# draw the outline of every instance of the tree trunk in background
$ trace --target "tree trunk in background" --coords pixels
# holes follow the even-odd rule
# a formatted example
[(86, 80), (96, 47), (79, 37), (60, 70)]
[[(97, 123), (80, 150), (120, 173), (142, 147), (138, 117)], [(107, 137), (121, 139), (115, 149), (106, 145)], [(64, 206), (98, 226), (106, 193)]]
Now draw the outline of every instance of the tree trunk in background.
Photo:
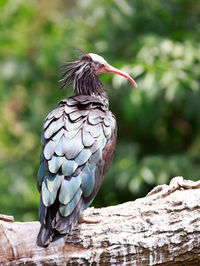
[(65, 245), (63, 239), (53, 243), (47, 248), (41, 248), (36, 245), (36, 238), (39, 228), (39, 222), (13, 222), (11, 217), (4, 216), (0, 216), (0, 265), (100, 265), (186, 265), (190, 266), (195, 265), (200, 265), (200, 183), (184, 180), (180, 177), (173, 179), (169, 186), (165, 185), (157, 187), (144, 198), (138, 199), (133, 202), (129, 202), (116, 206), (99, 209), (89, 208), (84, 213), (84, 219), (100, 221), (97, 223), (84, 223), (78, 224), (74, 230), (69, 234)]

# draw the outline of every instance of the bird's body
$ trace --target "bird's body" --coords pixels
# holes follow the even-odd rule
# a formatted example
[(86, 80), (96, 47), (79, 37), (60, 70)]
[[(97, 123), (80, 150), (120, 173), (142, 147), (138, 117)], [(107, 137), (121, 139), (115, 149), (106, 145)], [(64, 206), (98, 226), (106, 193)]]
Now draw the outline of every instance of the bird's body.
[(65, 235), (72, 230), (77, 223), (83, 212), (91, 203), (95, 197), (111, 164), (113, 157), (116, 142), (117, 130), (115, 117), (108, 109), (108, 99), (106, 91), (97, 76), (102, 70), (97, 72), (100, 67), (95, 69), (92, 65), (94, 56), (93, 57), (89, 54), (78, 60), (68, 64), (64, 74), (65, 78), (63, 84), (65, 86), (71, 83), (76, 95), (65, 99), (59, 103), (59, 107), (51, 112), (46, 118), (43, 126), (42, 139), (42, 148), (38, 178), (38, 188), (40, 195), (39, 219), (41, 226), (36, 243), (41, 246), (46, 246), (52, 241)]

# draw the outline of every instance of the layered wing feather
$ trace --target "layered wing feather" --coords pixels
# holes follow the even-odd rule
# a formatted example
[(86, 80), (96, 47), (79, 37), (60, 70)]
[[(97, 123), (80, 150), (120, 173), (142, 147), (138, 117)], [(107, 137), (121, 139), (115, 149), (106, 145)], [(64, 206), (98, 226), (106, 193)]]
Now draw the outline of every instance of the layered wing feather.
[(59, 107), (50, 113), (45, 120), (43, 127), (43, 133), (42, 140), (43, 146), (41, 155), (40, 166), (38, 173), (38, 188), (41, 194), (39, 213), (41, 228), (38, 238), (38, 244), (44, 246), (46, 245), (59, 234), (65, 234), (69, 232), (78, 221), (84, 209), (88, 207), (96, 195), (104, 178), (110, 166), (112, 160), (116, 139), (116, 122), (114, 116), (101, 101), (94, 97), (81, 95), (62, 100)]

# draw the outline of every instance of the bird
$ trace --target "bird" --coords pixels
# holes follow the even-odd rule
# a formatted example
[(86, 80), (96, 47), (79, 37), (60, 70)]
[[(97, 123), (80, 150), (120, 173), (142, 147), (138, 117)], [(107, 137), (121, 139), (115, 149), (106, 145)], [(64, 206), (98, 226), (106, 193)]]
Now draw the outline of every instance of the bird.
[(80, 219), (85, 209), (91, 204), (99, 190), (112, 162), (116, 143), (117, 133), (116, 117), (109, 110), (109, 104), (108, 95), (98, 75), (104, 73), (112, 73), (120, 75), (126, 78), (137, 88), (136, 82), (127, 74), (109, 65), (103, 57), (93, 53), (82, 54), (79, 58), (64, 62), (61, 83), (61, 89), (70, 86), (75, 95), (64, 99), (59, 102), (58, 107), (48, 114), (43, 124), (41, 141), (42, 145), (42, 149), (40, 159), (40, 166), (38, 172), (37, 187), (40, 194), (39, 215), (40, 229), (37, 238), (37, 246), (47, 247), (52, 242), (62, 238), (66, 238), (68, 233), (74, 228)]

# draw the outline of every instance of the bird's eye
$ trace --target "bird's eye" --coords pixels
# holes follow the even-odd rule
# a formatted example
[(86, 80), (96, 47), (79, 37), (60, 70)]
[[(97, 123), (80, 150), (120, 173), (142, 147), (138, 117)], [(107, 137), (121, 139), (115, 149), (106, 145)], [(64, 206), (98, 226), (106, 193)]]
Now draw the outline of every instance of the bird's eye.
[(101, 62), (96, 61), (95, 63), (94, 61), (94, 67), (98, 69), (103, 69), (101, 68), (105, 67), (105, 64), (99, 63)]
[(104, 68), (105, 66), (105, 64), (100, 64), (100, 68)]

